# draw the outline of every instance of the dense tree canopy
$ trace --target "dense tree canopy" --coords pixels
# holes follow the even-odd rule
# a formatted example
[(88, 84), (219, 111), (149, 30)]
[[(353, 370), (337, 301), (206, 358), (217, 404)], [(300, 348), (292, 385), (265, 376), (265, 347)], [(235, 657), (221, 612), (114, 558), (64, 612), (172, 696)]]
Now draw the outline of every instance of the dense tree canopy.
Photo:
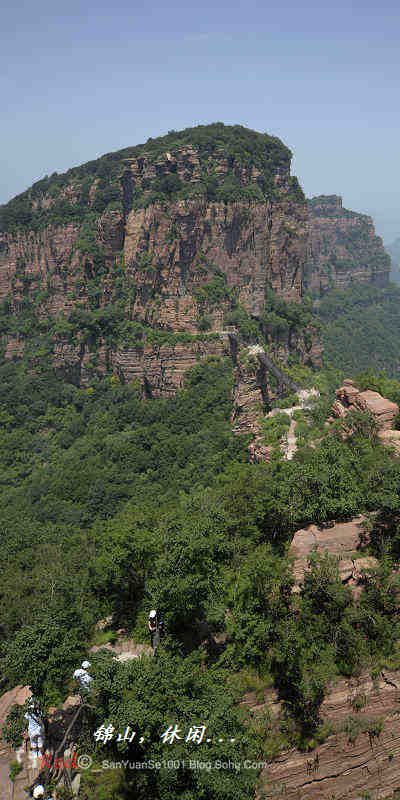
[[(0, 430), (1, 627), (0, 656), (7, 685), (29, 682), (44, 708), (62, 701), (71, 689), (71, 674), (93, 641), (107, 641), (94, 630), (97, 619), (112, 615), (110, 637), (123, 625), (138, 642), (145, 642), (148, 609), (162, 608), (167, 632), (157, 656), (121, 664), (103, 652), (92, 656), (96, 686), (87, 723), (92, 730), (106, 723), (121, 731), (134, 721), (138, 736), (129, 743), (94, 744), (83, 728), (81, 746), (91, 750), (96, 764), (105, 758), (190, 760), (201, 748), (182, 737), (166, 747), (160, 740), (161, 732), (176, 724), (185, 733), (193, 725), (204, 726), (213, 734), (200, 752), (203, 761), (267, 760), (289, 745), (311, 747), (324, 736), (319, 710), (329, 682), (339, 675), (355, 675), (397, 658), (398, 624), (394, 615), (399, 588), (393, 569), (400, 557), (399, 518), (400, 464), (381, 444), (372, 418), (357, 412), (349, 416), (345, 438), (340, 423), (327, 428), (325, 422), (340, 372), (305, 373), (323, 392), (313, 410), (297, 415), (298, 450), (292, 462), (283, 460), (279, 447), (284, 410), (264, 432), (274, 450), (269, 463), (249, 464), (247, 436), (235, 436), (231, 430), (233, 371), (232, 360), (209, 359), (187, 373), (185, 388), (169, 399), (143, 400), (137, 383), (122, 384), (111, 376), (94, 379), (90, 387), (80, 388), (60, 380), (43, 357), (35, 370), (28, 360), (0, 363)], [(248, 798), (255, 792), (258, 770), (213, 772), (182, 769), (88, 773), (83, 781), (82, 798), (101, 800), (156, 797), (211, 798)], [(357, 601), (340, 579), (335, 559), (312, 556), (300, 595), (294, 595), (290, 543), (295, 530), (312, 522), (320, 524), (374, 511), (370, 545), (379, 565), (365, 576), (363, 592)], [(263, 320), (254, 320), (238, 307), (237, 323), (244, 340), (264, 339), (276, 325), (296, 329), (315, 323), (310, 302), (285, 305), (271, 294)], [(274, 685), (288, 714), (279, 731), (267, 713), (255, 720), (239, 705), (245, 690)], [(370, 370), (358, 376), (360, 388), (375, 388), (398, 401), (400, 383)], [(329, 296), (320, 306), (320, 315), (335, 316)], [(217, 279), (211, 291), (224, 291)], [(9, 720), (14, 737), (18, 722)]]
[(318, 314), (323, 324), (324, 354), (325, 362), (333, 365), (347, 375), (371, 369), (376, 372), (383, 371), (389, 376), (399, 378), (400, 372), (399, 344), (400, 338), (400, 289), (391, 283), (387, 289), (378, 289), (372, 286), (354, 286), (345, 291), (334, 290), (323, 297), (319, 304)]

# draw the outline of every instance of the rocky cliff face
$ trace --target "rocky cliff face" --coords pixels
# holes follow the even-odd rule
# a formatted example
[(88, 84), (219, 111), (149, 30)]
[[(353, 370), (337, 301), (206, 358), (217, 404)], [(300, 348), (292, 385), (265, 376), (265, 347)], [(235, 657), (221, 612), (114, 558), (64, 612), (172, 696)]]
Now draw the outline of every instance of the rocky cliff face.
[(376, 236), (372, 218), (343, 208), (341, 196), (317, 196), (308, 201), (310, 217), (310, 245), (309, 258), (306, 271), (306, 281), (309, 289), (322, 293), (330, 288), (342, 289), (353, 283), (365, 283), (383, 287), (388, 284), (390, 269), (390, 256), (385, 252), (381, 238)]
[(379, 800), (397, 800), (399, 787), (399, 768), (398, 764), (400, 749), (398, 720), (399, 686), (399, 672), (383, 670), (373, 681), (368, 674), (362, 674), (356, 679), (341, 679), (326, 698), (320, 710), (325, 722), (331, 726), (332, 734), (311, 753), (300, 752), (294, 749), (281, 754), (276, 760), (265, 768), (261, 781), (262, 792), (259, 796), (266, 800), (291, 798), (298, 800), (330, 800), (342, 798), (348, 800), (374, 799)]
[[(277, 139), (255, 133), (255, 158), (246, 151), (235, 154), (235, 137), (226, 145), (214, 141), (215, 131), (227, 135), (218, 124), (204, 143), (204, 130), (199, 143), (170, 146), (150, 145), (119, 153), (43, 181), (2, 209), (0, 221), (0, 298), (3, 302), (2, 341), (7, 358), (27, 354), (34, 361), (45, 345), (59, 371), (77, 383), (88, 383), (94, 374), (112, 371), (122, 380), (139, 379), (148, 394), (171, 392), (181, 386), (184, 372), (201, 358), (232, 353), (225, 331), (227, 315), (236, 309), (249, 316), (260, 316), (266, 307), (266, 289), (269, 285), (285, 300), (300, 301), (308, 243), (308, 207), (295, 179), (290, 176), (290, 153)], [(311, 357), (296, 333), (296, 346), (300, 356)], [(280, 337), (279, 344), (287, 358), (290, 348)]]
[[(124, 381), (139, 380), (146, 396), (170, 393), (182, 386), (185, 372), (203, 357), (228, 355), (234, 359), (237, 381), (235, 397), (245, 398), (250, 413), (241, 413), (242, 427), (254, 429), (251, 419), (266, 407), (266, 399), (275, 393), (267, 370), (243, 368), (240, 352), (261, 337), (271, 358), (284, 366), (290, 357), (300, 364), (320, 365), (321, 351), (318, 330), (308, 314), (296, 315), (272, 304), (270, 291), (283, 300), (301, 305), (305, 275), (311, 289), (345, 285), (351, 280), (386, 281), (386, 256), (368, 218), (342, 210), (340, 198), (317, 198), (307, 204), (296, 179), (290, 175), (291, 152), (274, 137), (218, 123), (177, 133), (108, 156), (43, 180), (0, 210), (0, 342), (6, 358), (28, 357), (32, 368), (43, 357), (53, 363), (64, 377), (78, 384), (88, 384), (96, 375), (110, 373)], [(228, 330), (236, 333), (234, 346)]]
[[(143, 282), (142, 254), (150, 254), (152, 270), (157, 276), (157, 292), (163, 299), (192, 296), (198, 307), (195, 291), (212, 278), (215, 268), (224, 274), (229, 288), (235, 290), (240, 303), (252, 314), (258, 315), (265, 306), (265, 288), (268, 283), (284, 298), (298, 300), (301, 295), (303, 271), (308, 238), (307, 209), (302, 199), (291, 196), (291, 180), (288, 166), (280, 167), (274, 175), (275, 198), (262, 203), (252, 200), (224, 202), (209, 201), (202, 193), (196, 194), (201, 175), (200, 157), (192, 147), (173, 154), (167, 153), (154, 164), (144, 158), (128, 160), (128, 165), (122, 176), (126, 217), (124, 254), (127, 267), (131, 269), (137, 281)], [(168, 206), (154, 205), (138, 210), (132, 209), (133, 198), (138, 186), (149, 186), (156, 173), (163, 180), (173, 176), (192, 187), (194, 195)], [(231, 169), (230, 159), (223, 153), (217, 153), (213, 161), (215, 184), (218, 188), (225, 184)], [(238, 166), (233, 173), (238, 186), (256, 190), (260, 170)], [(176, 326), (187, 328), (188, 322), (179, 320), (180, 313), (174, 320)], [(145, 201), (151, 194), (150, 188), (144, 191)], [(189, 327), (195, 327), (195, 318), (189, 320)]]

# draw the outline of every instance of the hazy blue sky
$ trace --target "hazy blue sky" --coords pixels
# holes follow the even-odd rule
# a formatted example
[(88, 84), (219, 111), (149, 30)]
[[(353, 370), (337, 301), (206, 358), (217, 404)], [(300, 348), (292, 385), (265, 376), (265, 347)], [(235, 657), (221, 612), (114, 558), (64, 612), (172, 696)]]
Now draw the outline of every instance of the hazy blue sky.
[(1, 131), (2, 135), (0, 202), (4, 202), (46, 174), (59, 172), (113, 150), (139, 143), (169, 130), (216, 121), (238, 123), (279, 136), (295, 153), (292, 172), (298, 176), (307, 194), (342, 193), (346, 207), (373, 215), (378, 232), (389, 242), (400, 234), (400, 183), (399, 168), (400, 12), (394, 0), (317, 2), (248, 0), (187, 2), (154, 0), (143, 4), (121, 0), (97, 2), (6, 1), (2, 5)]

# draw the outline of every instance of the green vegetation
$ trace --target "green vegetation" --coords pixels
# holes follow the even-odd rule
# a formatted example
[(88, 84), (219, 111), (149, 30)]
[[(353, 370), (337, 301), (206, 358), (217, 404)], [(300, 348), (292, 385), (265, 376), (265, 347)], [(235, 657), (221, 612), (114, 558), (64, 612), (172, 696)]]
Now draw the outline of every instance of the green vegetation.
[(13, 783), (16, 777), (23, 769), (23, 765), (17, 761), (12, 761), (9, 766), (10, 769), (9, 774), (9, 778)]
[(277, 415), (263, 421), (262, 429), (263, 439), (266, 445), (272, 445), (276, 447), (280, 445), (281, 440), (287, 432), (290, 425), (290, 418), (288, 414), (282, 413), (278, 413)]
[[(257, 770), (192, 770), (189, 758), (221, 762), (266, 761), (292, 745), (309, 751), (333, 732), (321, 719), (320, 709), (329, 685), (340, 676), (357, 677), (367, 669), (376, 679), (382, 667), (399, 668), (400, 462), (381, 444), (373, 418), (360, 412), (349, 413), (345, 424), (324, 425), (342, 374), (399, 402), (400, 288), (351, 287), (347, 292), (332, 291), (317, 301), (287, 302), (267, 288), (263, 313), (256, 317), (244, 309), (221, 271), (202, 254), (196, 267), (197, 333), (177, 332), (150, 324), (162, 300), (159, 265), (151, 244), (137, 259), (135, 281), (120, 251), (111, 256), (98, 228), (134, 208), (196, 197), (220, 202), (281, 200), (273, 180), (277, 170), (289, 171), (291, 152), (275, 137), (217, 123), (163, 136), (42, 180), (0, 210), (0, 230), (30, 229), (40, 233), (46, 225), (73, 224), (78, 230), (79, 277), (70, 293), (71, 310), (62, 318), (52, 314), (52, 288), (28, 274), (29, 252), (19, 257), (11, 294), (0, 306), (0, 333), (19, 338), (25, 356), (7, 362), (0, 353), (0, 660), (4, 688), (29, 683), (43, 709), (62, 702), (72, 689), (72, 673), (92, 645), (114, 643), (121, 627), (139, 643), (147, 642), (147, 617), (150, 607), (162, 609), (167, 631), (156, 656), (119, 663), (105, 650), (90, 655), (96, 684), (80, 735), (81, 752), (91, 752), (95, 767), (109, 761), (180, 761), (177, 769), (88, 771), (82, 781), (81, 800), (171, 800), (248, 800), (256, 795)], [(238, 364), (255, 376), (260, 362), (241, 345), (260, 343), (275, 364), (289, 351), (285, 371), (301, 386), (316, 386), (322, 394), (312, 409), (293, 412), (298, 447), (291, 462), (283, 460), (280, 444), (291, 422), (284, 409), (299, 403), (296, 392), (275, 400), (281, 411), (261, 423), (261, 437), (272, 452), (268, 463), (249, 463), (249, 437), (232, 434), (234, 367), (232, 359), (208, 359), (189, 371), (175, 397), (144, 400), (138, 382), (124, 383), (110, 370), (110, 350), (191, 346), (217, 338), (211, 320), (224, 314), (224, 325), (236, 327), (239, 340)], [(307, 525), (348, 519), (361, 513), (369, 515), (369, 550), (378, 563), (362, 576), (363, 590), (356, 599), (340, 577), (336, 559), (312, 554), (300, 591), (294, 595), (293, 558), (289, 550), (294, 531)], [(157, 176), (133, 187), (124, 160), (136, 156), (153, 162), (189, 146), (197, 149), (201, 178), (196, 184), (158, 168)], [(55, 342), (89, 355), (90, 386), (82, 387), (71, 366), (70, 382), (63, 382), (51, 366)], [(355, 695), (344, 729), (350, 742), (366, 732), (372, 744), (382, 733), (383, 721), (363, 718), (367, 698)], [(103, 723), (123, 732), (129, 724), (137, 733), (132, 742), (93, 743), (93, 731)], [(14, 748), (20, 744), (25, 722), (22, 708), (12, 708), (2, 734)], [(351, 256), (332, 262), (336, 270), (353, 268), (352, 257), (368, 231), (363, 222), (345, 244)], [(325, 370), (316, 375), (312, 363), (312, 347), (321, 331), (325, 340)], [(285, 711), (278, 721), (264, 704), (267, 690), (275, 688)], [(193, 725), (206, 726), (207, 734), (200, 747), (184, 738)], [(288, 202), (304, 199), (295, 177), (290, 179)], [(180, 739), (165, 745), (160, 734), (177, 724)], [(164, 238), (172, 250), (179, 232), (172, 219)], [(223, 184), (217, 169), (220, 156), (229, 161)], [(247, 691), (261, 708), (250, 710), (242, 700)], [(109, 629), (98, 631), (97, 621), (110, 615)], [(105, 350), (105, 376), (98, 373), (101, 349)], [(139, 319), (137, 300), (143, 300), (147, 315)], [(246, 222), (247, 208), (240, 207), (240, 221)], [(75, 270), (74, 252), (67, 269)], [(270, 384), (278, 388), (279, 372)]]
[(279, 297), (276, 293), (269, 289), (266, 294), (266, 309), (260, 317), (260, 321), (264, 335), (267, 341), (285, 339), (294, 344), (295, 336), (302, 332), (304, 338), (304, 342), (306, 350), (310, 349), (312, 342), (312, 333), (316, 334), (321, 330), (321, 324), (314, 314), (312, 302), (308, 297), (304, 298), (300, 303), (290, 301), (286, 301)]
[(384, 371), (388, 376), (398, 377), (400, 373), (400, 289), (391, 283), (387, 289), (380, 289), (370, 286), (352, 286), (345, 291), (333, 291), (324, 296), (320, 302), (317, 312), (323, 326), (324, 355), (326, 363), (330, 363), (347, 375), (371, 369), (375, 372)]
[[(400, 632), (393, 613), (398, 591), (391, 566), (400, 556), (397, 518), (400, 466), (380, 444), (367, 418), (352, 426), (346, 441), (334, 425), (311, 449), (306, 441), (291, 463), (276, 456), (271, 463), (249, 465), (246, 438), (235, 437), (230, 429), (232, 377), (232, 363), (212, 360), (197, 367), (187, 377), (186, 388), (171, 399), (141, 401), (137, 387), (102, 378), (85, 390), (60, 382), (50, 369), (31, 375), (21, 363), (4, 363), (0, 371), (1, 436), (0, 475), (2, 666), (10, 685), (28, 682), (45, 706), (59, 702), (67, 695), (73, 669), (86, 652), (97, 619), (112, 614), (112, 632), (125, 625), (139, 641), (145, 639), (146, 615), (151, 607), (163, 608), (167, 633), (158, 657), (118, 664), (106, 653), (92, 654), (96, 685), (90, 726), (109, 724), (122, 731), (132, 719), (139, 734), (133, 743), (97, 745), (93, 758), (146, 760), (167, 758), (160, 736), (171, 724), (186, 732), (192, 724), (206, 725), (212, 740), (201, 749), (203, 760), (273, 757), (283, 746), (311, 747), (324, 736), (318, 712), (328, 683), (339, 674), (354, 675), (394, 657)], [(346, 518), (367, 509), (381, 510), (377, 520), (386, 533), (371, 540), (381, 562), (378, 569), (365, 577), (365, 590), (357, 602), (340, 580), (334, 559), (313, 557), (299, 597), (292, 599), (293, 580), (288, 548), (294, 530), (309, 523)], [(207, 797), (215, 796), (216, 773), (185, 769), (116, 775), (116, 797), (147, 796), (195, 798), (201, 789)], [(250, 672), (253, 686), (274, 684), (290, 715), (280, 731), (268, 716), (252, 720), (239, 703)], [(229, 771), (217, 791), (221, 798), (252, 796), (256, 773)], [(200, 644), (199, 625), (205, 618), (214, 633), (224, 633), (224, 643), (211, 653)], [(88, 775), (84, 784), (90, 797), (102, 798), (113, 778)], [(195, 757), (183, 737), (167, 747), (168, 759)], [(281, 434), (279, 415), (265, 424), (275, 443)], [(314, 425), (321, 424), (324, 397), (312, 412)], [(18, 719), (9, 719), (10, 736), (18, 736)], [(110, 639), (107, 631), (98, 641)]]
[[(198, 152), (202, 171), (202, 180), (199, 184), (184, 183), (173, 172), (136, 186), (132, 198), (134, 207), (139, 208), (154, 202), (167, 202), (201, 194), (208, 199), (227, 203), (242, 200), (262, 202), (266, 199), (279, 199), (274, 184), (276, 169), (283, 167), (289, 171), (291, 152), (278, 138), (256, 132), (239, 125), (229, 126), (217, 123), (170, 133), (142, 144), (105, 155), (60, 175), (56, 173), (37, 182), (29, 189), (0, 208), (0, 232), (22, 228), (38, 231), (48, 224), (57, 225), (82, 222), (92, 216), (114, 211), (122, 211), (124, 201), (120, 178), (126, 166), (126, 159), (143, 156), (155, 161), (167, 152), (173, 152), (186, 147), (193, 147)], [(216, 159), (222, 151), (231, 167), (224, 183), (220, 185), (215, 171)], [(236, 174), (244, 168), (249, 170), (255, 166), (259, 172), (256, 183), (250, 182), (250, 171), (247, 185), (241, 185)], [(295, 177), (289, 177), (292, 200), (304, 200), (304, 195)], [(48, 209), (43, 203), (44, 196), (53, 201)]]
[(5, 741), (15, 750), (20, 747), (23, 741), (23, 733), (26, 727), (26, 720), (24, 719), (25, 707), (17, 704), (14, 704), (8, 712), (6, 724), (2, 728), (1, 734)]
[[(290, 351), (288, 366), (296, 369), (300, 364), (297, 349), (299, 341), (306, 352), (310, 350), (313, 338), (321, 330), (321, 323), (313, 311), (312, 301), (308, 298), (299, 303), (282, 300), (271, 288), (266, 289), (266, 307), (259, 317), (252, 316), (231, 296), (232, 310), (225, 312), (224, 321), (225, 325), (236, 327), (243, 342), (248, 343), (258, 343), (266, 347), (271, 355), (274, 355), (274, 347), (290, 342)], [(304, 374), (299, 380), (304, 380)]]
[(235, 291), (228, 287), (225, 274), (221, 272), (217, 272), (211, 282), (203, 284), (200, 288), (194, 290), (194, 296), (201, 308), (207, 306), (209, 309), (226, 301), (235, 302)]

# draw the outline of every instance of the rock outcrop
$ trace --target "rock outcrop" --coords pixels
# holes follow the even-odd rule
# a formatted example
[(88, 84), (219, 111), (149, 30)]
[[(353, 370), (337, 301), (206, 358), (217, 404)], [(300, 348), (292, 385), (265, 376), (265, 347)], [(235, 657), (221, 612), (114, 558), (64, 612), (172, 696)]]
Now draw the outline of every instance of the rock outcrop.
[[(0, 317), (0, 341), (6, 358), (27, 357), (33, 370), (42, 356), (52, 361), (59, 375), (76, 384), (86, 386), (98, 375), (113, 374), (122, 382), (138, 381), (146, 398), (171, 394), (183, 386), (185, 373), (200, 360), (211, 357), (231, 356), (235, 370), (235, 429), (256, 434), (252, 417), (268, 409), (267, 398), (273, 393), (268, 370), (258, 364), (254, 373), (242, 363), (248, 341), (228, 318), (234, 311), (253, 325), (270, 309), (267, 298), (270, 287), (284, 300), (298, 302), (302, 299), (304, 270), (309, 246), (309, 213), (307, 203), (296, 179), (290, 175), (291, 153), (278, 139), (248, 131), (216, 125), (190, 131), (183, 143), (158, 140), (108, 156), (59, 176), (44, 179), (0, 210)], [(320, 365), (322, 349), (317, 326), (289, 323), (277, 332), (265, 331), (270, 362), (285, 364), (291, 355), (301, 364)], [(229, 334), (233, 326), (237, 336), (235, 342)]]
[(327, 528), (321, 528), (315, 525), (311, 525), (295, 533), (291, 544), (290, 552), (294, 559), (294, 574), (295, 584), (293, 590), (296, 594), (300, 591), (304, 576), (308, 566), (308, 559), (313, 552), (321, 554), (325, 552), (337, 559), (339, 573), (343, 583), (349, 585), (356, 597), (361, 593), (361, 580), (363, 571), (375, 568), (377, 564), (376, 558), (363, 555), (363, 550), (367, 544), (368, 538), (363, 526), (365, 518), (361, 516), (348, 521), (336, 523)]
[(114, 644), (109, 642), (103, 645), (97, 646), (95, 645), (90, 648), (90, 653), (94, 653), (103, 650), (109, 651), (117, 660), (122, 662), (142, 657), (147, 655), (149, 656), (153, 654), (152, 648), (148, 645), (136, 643), (133, 639), (125, 638), (121, 635)]
[[(368, 798), (393, 800), (397, 796), (393, 792), (400, 787), (400, 739), (399, 730), (400, 672), (383, 669), (373, 679), (367, 672), (347, 680), (343, 678), (330, 687), (320, 709), (321, 720), (331, 729), (325, 741), (310, 752), (302, 752), (294, 748), (282, 752), (263, 769), (258, 798), (285, 800), (360, 800)], [(337, 523), (328, 528), (322, 528), (312, 525), (295, 533), (291, 547), (294, 560), (295, 592), (299, 591), (307, 565), (307, 558), (313, 551), (326, 552), (338, 559), (338, 568), (343, 582), (350, 587), (356, 596), (362, 592), (360, 581), (364, 570), (374, 569), (377, 562), (370, 556), (363, 556), (363, 548), (369, 543), (363, 525), (365, 519), (361, 516), (345, 523)], [(243, 699), (259, 718), (266, 712), (274, 725), (286, 714), (274, 689), (268, 689), (264, 695), (265, 702), (260, 705), (249, 695)]]
[[(290, 176), (290, 151), (275, 138), (253, 134), (262, 151), (247, 163), (217, 142), (221, 126), (212, 127), (207, 148), (190, 144), (162, 152), (133, 147), (140, 154), (126, 158), (124, 151), (39, 183), (0, 211), (0, 300), (5, 301), (8, 315), (18, 319), (35, 314), (42, 327), (47, 324), (53, 343), (53, 361), (72, 381), (87, 383), (95, 372), (115, 371), (124, 381), (136, 377), (157, 393), (173, 391), (181, 385), (182, 374), (201, 357), (223, 353), (225, 348), (201, 331), (218, 332), (224, 328), (224, 316), (236, 302), (251, 315), (259, 315), (265, 307), (265, 289), (271, 285), (283, 299), (300, 300), (308, 242), (308, 208), (296, 180)], [(3, 344), (7, 357), (20, 356), (29, 345), (34, 360), (31, 320), (29, 343), (22, 322), (3, 332)], [(171, 348), (166, 333), (177, 334)]]
[[(218, 123), (172, 134), (137, 147), (111, 154), (65, 173), (44, 179), (0, 209), (0, 347), (8, 360), (26, 356), (34, 370), (42, 357), (52, 362), (61, 376), (78, 385), (88, 385), (96, 375), (116, 375), (121, 382), (138, 381), (145, 397), (171, 394), (183, 386), (186, 371), (200, 360), (209, 357), (231, 356), (235, 367), (235, 428), (257, 434), (253, 424), (254, 409), (268, 410), (267, 398), (273, 394), (268, 367), (244, 368), (240, 360), (249, 341), (247, 334), (233, 346), (227, 331), (235, 313), (260, 326), (267, 311), (264, 334), (271, 363), (286, 365), (290, 356), (298, 363), (320, 367), (323, 350), (317, 325), (278, 318), (269, 308), (269, 288), (286, 301), (301, 302), (308, 263), (310, 288), (329, 286), (326, 275), (334, 253), (333, 285), (346, 285), (351, 280), (383, 282), (387, 263), (380, 242), (368, 218), (343, 210), (338, 198), (318, 198), (307, 203), (296, 179), (290, 173), (291, 153), (278, 139), (236, 126), (231, 128)], [(262, 446), (255, 444), (254, 458), (267, 456)]]
[(400, 755), (399, 712), (400, 690), (399, 673), (385, 670), (374, 681), (366, 673), (355, 679), (341, 679), (330, 691), (321, 707), (321, 714), (324, 720), (331, 725), (334, 732), (311, 753), (301, 752), (294, 749), (281, 753), (278, 758), (263, 770), (260, 797), (270, 800), (284, 800), (291, 798), (298, 800), (351, 800), (397, 798), (396, 790), (400, 787), (399, 759)]
[(334, 418), (344, 419), (349, 411), (356, 411), (369, 412), (373, 417), (380, 433), (385, 432), (385, 439), (390, 439), (389, 431), (393, 433), (395, 440), (397, 431), (393, 430), (399, 412), (399, 408), (397, 404), (383, 397), (377, 392), (369, 390), (361, 391), (356, 387), (354, 382), (349, 379), (345, 379), (342, 386), (335, 392), (336, 398), (332, 407), (332, 411)]
[[(19, 749), (22, 752), (17, 752), (2, 739), (0, 739), (0, 800), (23, 800), (26, 796), (23, 787), (35, 776), (35, 769), (34, 762), (30, 762), (27, 757), (23, 747)], [(5, 724), (7, 716), (13, 705), (18, 705), (23, 706), (26, 700), (31, 696), (31, 692), (28, 686), (19, 685), (3, 694), (0, 698), (0, 735), (3, 725)], [(10, 764), (17, 761), (21, 763), (22, 769), (20, 773), (16, 776), (14, 783), (9, 779), (10, 769)]]
[(341, 197), (335, 195), (327, 196), (321, 195), (308, 201), (310, 216), (310, 243), (309, 256), (306, 273), (306, 282), (309, 289), (322, 294), (330, 288), (344, 289), (352, 283), (372, 284), (379, 287), (388, 285), (391, 263), (390, 257), (384, 250), (382, 239), (375, 234), (373, 222), (370, 217), (343, 208)]
[[(73, 796), (78, 794), (80, 781), (79, 766), (73, 758), (76, 747), (75, 743), (81, 724), (82, 705), (80, 696), (69, 696), (60, 708), (52, 708), (48, 710), (46, 723), (45, 752), (41, 758), (30, 752), (29, 741), (15, 750), (0, 738), (0, 800), (26, 800), (28, 790), (38, 783), (48, 786), (50, 782), (57, 787), (59, 793), (65, 789), (70, 797), (69, 787)], [(31, 695), (30, 687), (18, 686), (0, 696), (0, 733), (11, 707), (16, 704), (22, 706)], [(15, 775), (12, 782), (9, 777), (11, 764), (19, 764), (20, 769)]]

